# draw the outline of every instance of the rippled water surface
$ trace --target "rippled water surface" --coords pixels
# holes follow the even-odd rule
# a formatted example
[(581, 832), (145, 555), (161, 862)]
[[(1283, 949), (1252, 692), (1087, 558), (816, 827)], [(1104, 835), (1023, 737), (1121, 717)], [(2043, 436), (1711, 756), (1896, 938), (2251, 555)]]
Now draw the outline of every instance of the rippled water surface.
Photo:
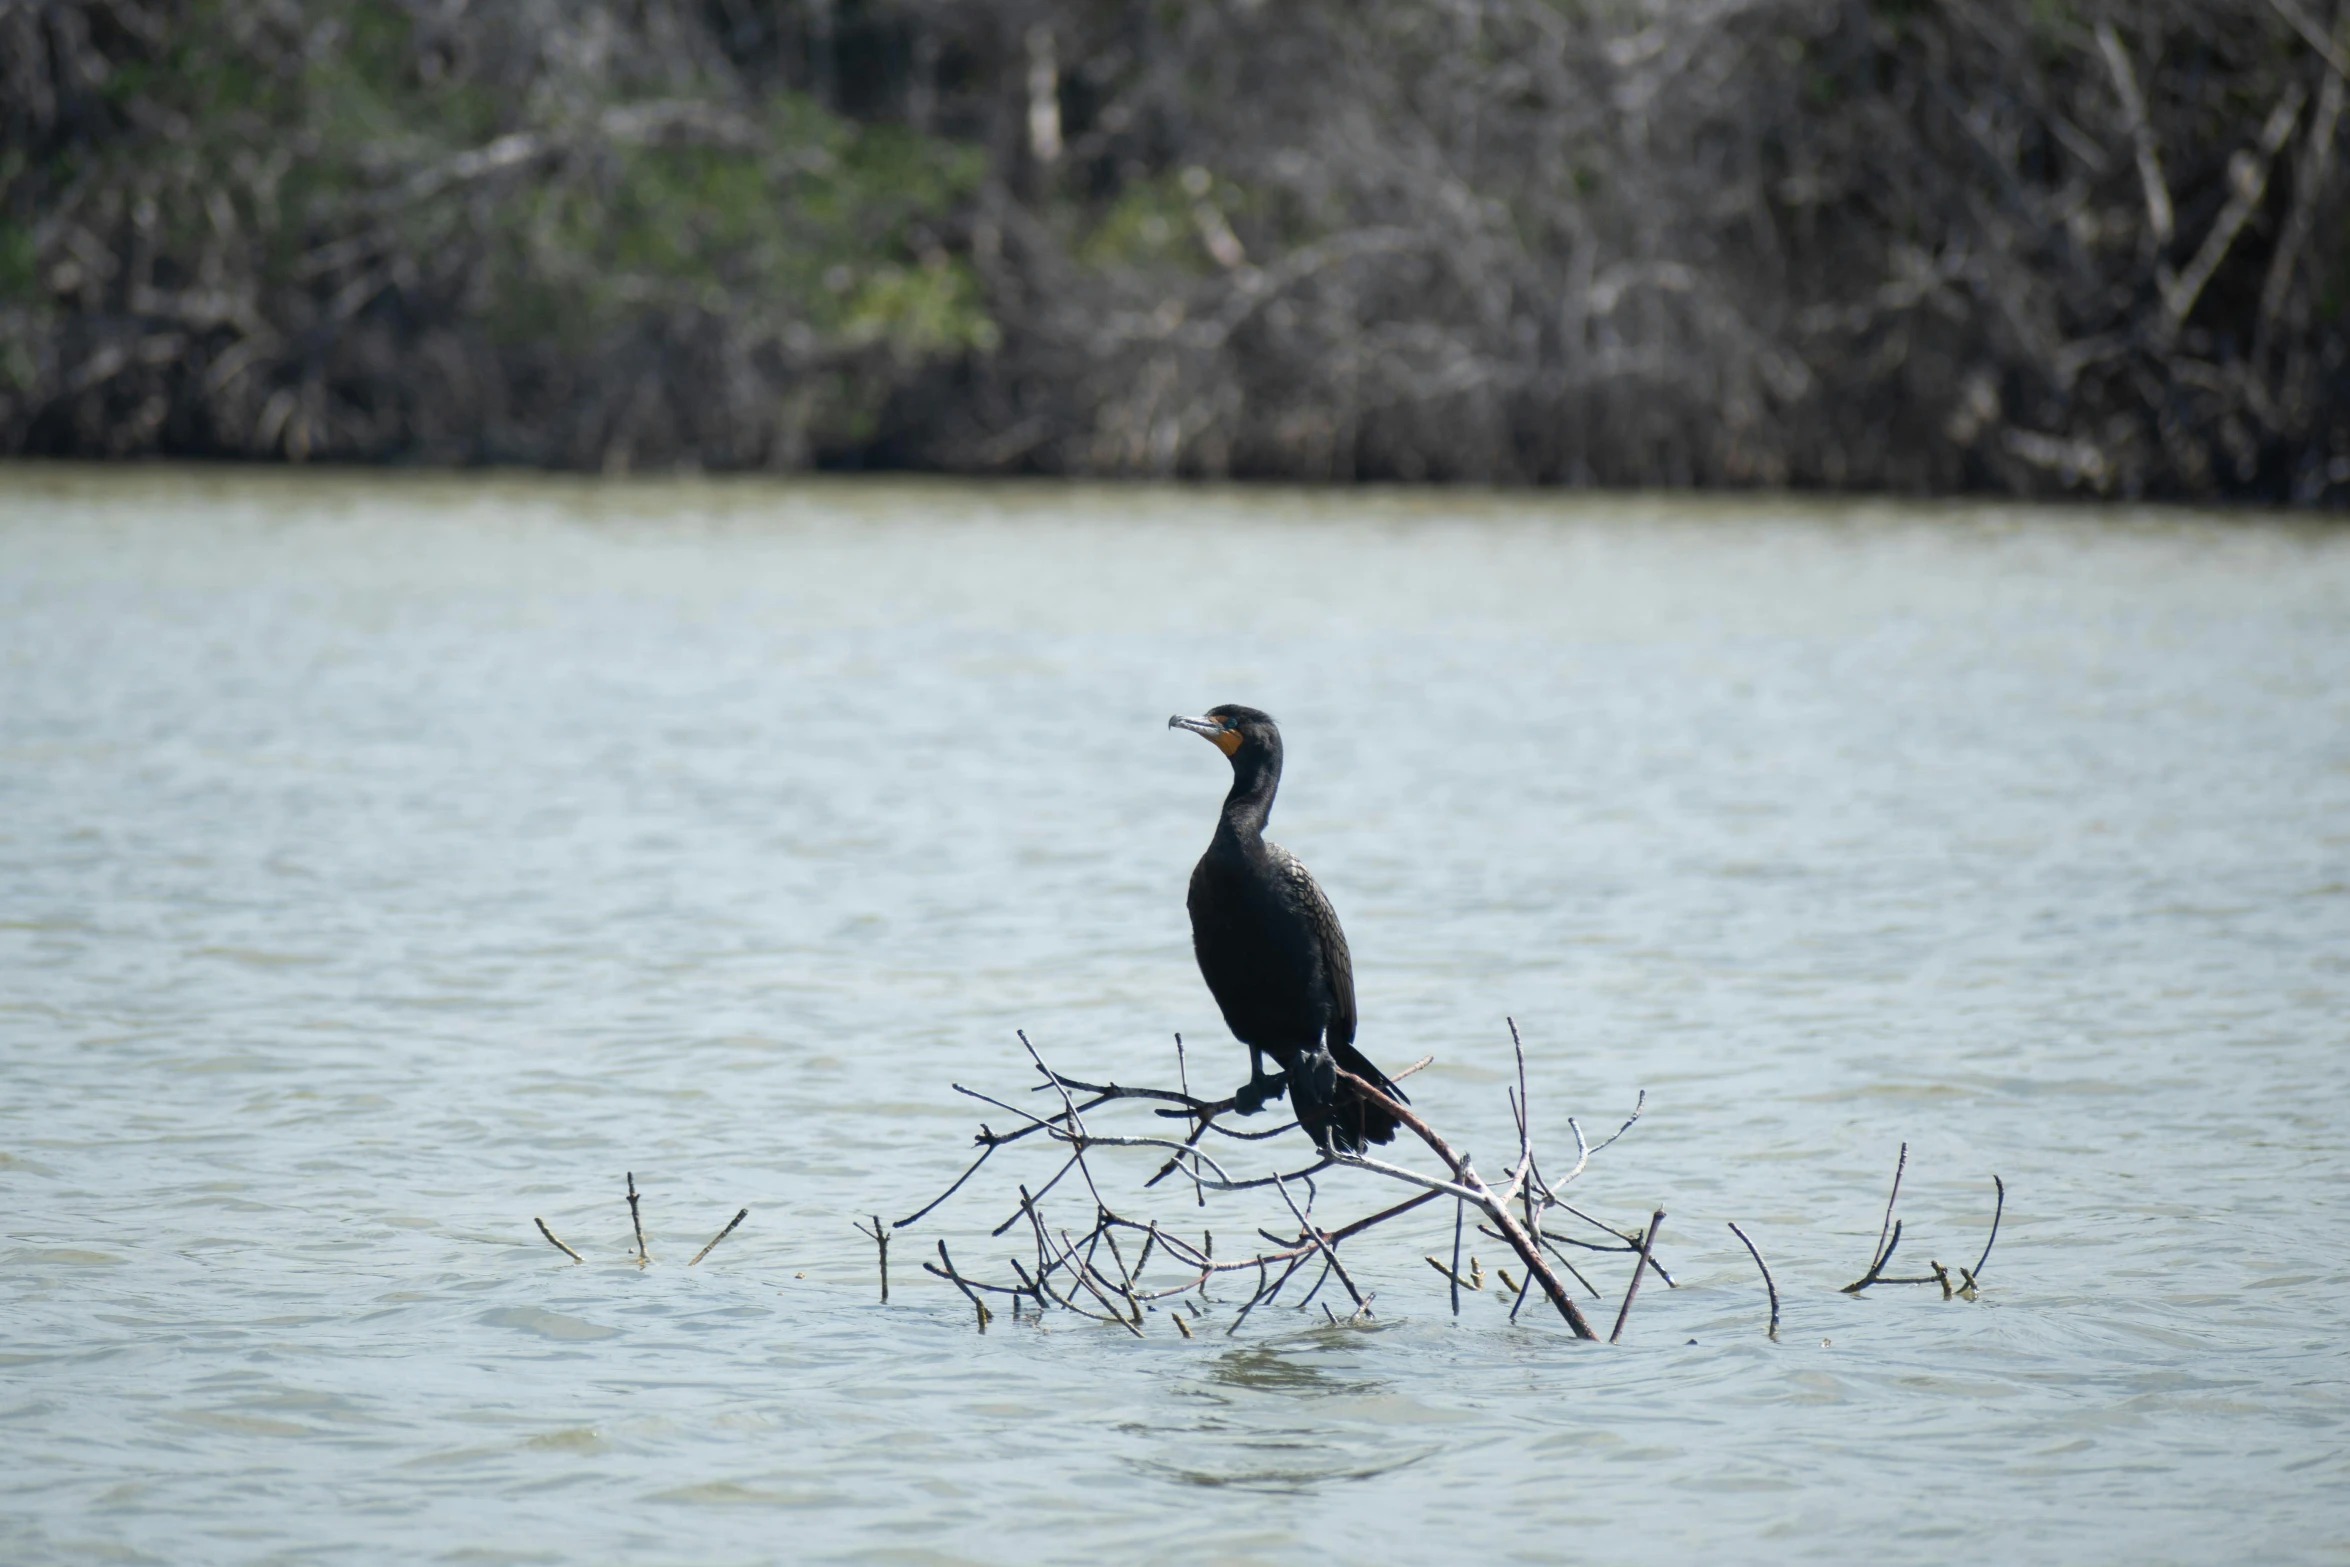
[[(861, 484), (580, 484), (15, 469), (0, 474), (0, 1548), (8, 1562), (2113, 1561), (2350, 1561), (2350, 535), (2245, 517)], [(1414, 1097), (1492, 1167), (1509, 1151), (1507, 1014), (1526, 1032), (1537, 1136), (1615, 1125), (1645, 1088), (1647, 1116), (1578, 1183), (1592, 1211), (1625, 1224), (1666, 1207), (1659, 1252), (1681, 1287), (1645, 1289), (1614, 1349), (1474, 1292), (1456, 1321), (1422, 1254), (1450, 1246), (1449, 1214), (1351, 1243), (1375, 1321), (1211, 1307), (1198, 1333), (974, 1319), (918, 1262), (939, 1241), (996, 1275), (1018, 1244), (987, 1235), (1051, 1158), (1009, 1151), (894, 1249), (890, 1305), (851, 1218), (910, 1213), (959, 1169), (981, 1115), (950, 1083), (1024, 1095), (1017, 1026), (1071, 1070), (1165, 1081), (1182, 1030), (1194, 1079), (1236, 1084), (1244, 1068), (1192, 967), (1181, 897), (1227, 769), (1164, 718), (1230, 699), (1273, 710), (1289, 742), (1276, 834), (1316, 869), (1352, 935), (1368, 1051), (1391, 1066), (1433, 1052)], [(1904, 1140), (1903, 1265), (1974, 1262), (2003, 1176), (2009, 1203), (1976, 1303), (1914, 1286), (1838, 1294), (1866, 1264)], [(1279, 1205), (1138, 1190), (1148, 1156), (1103, 1167), (1120, 1200), (1236, 1246)], [(1765, 1248), (1787, 1300), (1778, 1343), (1731, 1219)], [(1332, 1220), (1394, 1199), (1358, 1175), (1319, 1185)], [(643, 1189), (652, 1267), (633, 1265), (623, 1172)], [(742, 1205), (746, 1223), (697, 1268), (685, 1261)], [(588, 1258), (575, 1267), (536, 1234), (538, 1215)], [(1626, 1268), (1589, 1269), (1611, 1317)]]

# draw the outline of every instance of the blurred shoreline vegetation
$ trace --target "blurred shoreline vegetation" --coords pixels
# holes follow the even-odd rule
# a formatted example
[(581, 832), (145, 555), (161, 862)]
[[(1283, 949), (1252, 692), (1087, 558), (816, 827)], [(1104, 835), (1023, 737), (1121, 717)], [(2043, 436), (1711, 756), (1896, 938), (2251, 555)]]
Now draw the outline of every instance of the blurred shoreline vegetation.
[(569, 467), (898, 467), (958, 472), (1693, 485), (2350, 501), (2350, 209), (2342, 148), (2350, 0), (609, 0), (0, 0), (0, 452)]

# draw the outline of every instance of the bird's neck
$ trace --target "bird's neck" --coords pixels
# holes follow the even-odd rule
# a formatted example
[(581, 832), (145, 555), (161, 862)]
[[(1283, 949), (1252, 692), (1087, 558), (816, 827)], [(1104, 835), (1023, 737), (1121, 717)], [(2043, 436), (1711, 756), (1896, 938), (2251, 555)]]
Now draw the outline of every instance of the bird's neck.
[(1280, 764), (1278, 758), (1236, 764), (1234, 781), (1222, 808), (1217, 837), (1240, 847), (1261, 842), (1280, 779)]

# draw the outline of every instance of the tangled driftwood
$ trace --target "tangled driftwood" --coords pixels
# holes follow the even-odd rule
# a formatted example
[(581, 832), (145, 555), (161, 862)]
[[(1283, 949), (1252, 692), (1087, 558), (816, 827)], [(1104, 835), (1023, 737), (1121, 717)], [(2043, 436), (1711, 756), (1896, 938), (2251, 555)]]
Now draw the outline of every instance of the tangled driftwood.
[[(1312, 1307), (1334, 1280), (1352, 1307), (1343, 1317), (1323, 1300), (1326, 1321), (1350, 1322), (1373, 1315), (1373, 1300), (1348, 1269), (1340, 1248), (1432, 1202), (1450, 1197), (1456, 1208), (1451, 1258), (1424, 1259), (1449, 1286), (1451, 1310), (1458, 1315), (1463, 1292), (1487, 1287), (1483, 1262), (1461, 1257), (1471, 1209), (1480, 1217), (1474, 1231), (1506, 1245), (1524, 1279), (1495, 1270), (1513, 1319), (1537, 1287), (1577, 1339), (1599, 1337), (1565, 1278), (1596, 1300), (1601, 1293), (1569, 1253), (1613, 1253), (1634, 1259), (1607, 1339), (1621, 1339), (1642, 1280), (1650, 1274), (1675, 1287), (1654, 1249), (1667, 1215), (1660, 1206), (1638, 1228), (1613, 1224), (1568, 1200), (1566, 1193), (1602, 1152), (1640, 1121), (1646, 1094), (1614, 1132), (1594, 1143), (1571, 1116), (1574, 1159), (1559, 1175), (1545, 1173), (1532, 1129), (1523, 1043), (1510, 1023), (1517, 1082), (1507, 1091), (1517, 1146), (1506, 1172), (1494, 1181), (1407, 1104), (1388, 1100), (1401, 1123), (1438, 1162), (1434, 1173), (1385, 1157), (1325, 1149), (1309, 1162), (1260, 1174), (1234, 1173), (1235, 1151), (1209, 1152), (1211, 1135), (1249, 1150), (1265, 1148), (1296, 1124), (1246, 1131), (1224, 1123), (1234, 1101), (1205, 1099), (1190, 1092), (1179, 1037), (1177, 1089), (1081, 1080), (1052, 1068), (1023, 1033), (1020, 1038), (1039, 1080), (1030, 1091), (1050, 1096), (1040, 1114), (958, 1083), (954, 1090), (1017, 1118), (1008, 1131), (980, 1124), (977, 1157), (933, 1200), (896, 1223), (857, 1226), (880, 1250), (882, 1300), (888, 1302), (888, 1242), (937, 1212), (1006, 1148), (1050, 1149), (1058, 1167), (1036, 1186), (1016, 1181), (1017, 1205), (988, 1235), (1020, 1234), (1024, 1256), (1006, 1257), (1008, 1278), (988, 1278), (955, 1260), (944, 1237), (923, 1269), (965, 1295), (983, 1332), (992, 1320), (991, 1298), (1044, 1317), (1063, 1312), (1142, 1334), (1149, 1314), (1161, 1311), (1187, 1339), (1213, 1310), (1232, 1306), (1228, 1335), (1313, 1269), (1294, 1309)], [(1212, 1229), (1195, 1241), (1168, 1216), (1139, 1214), (1112, 1203), (1093, 1162), (1107, 1151), (1148, 1149), (1160, 1162), (1143, 1191), (1174, 1179), (1204, 1208), (1210, 1195), (1270, 1190), (1280, 1198), (1296, 1227), (1290, 1234), (1259, 1228), (1241, 1249), (1218, 1255)], [(1848, 1293), (1879, 1284), (1941, 1281), (1946, 1295), (1973, 1299), (1991, 1245), (1955, 1285), (1940, 1264), (1919, 1280), (1883, 1276), (1898, 1241), (1899, 1172), (1870, 1270)], [(1333, 1226), (1315, 1217), (1350, 1172), (1416, 1189), (1417, 1194)], [(1182, 1126), (1108, 1131), (1087, 1118), (1127, 1106), (1148, 1107), (1154, 1119)], [(1729, 1225), (1759, 1269), (1769, 1298), (1768, 1333), (1775, 1339), (1780, 1323), (1779, 1289), (1758, 1247), (1739, 1225)], [(1047, 1203), (1075, 1175), (1084, 1213), (1073, 1227), (1048, 1214)], [(1379, 1094), (1375, 1086), (1345, 1073), (1358, 1093)], [(1218, 1300), (1210, 1290), (1235, 1285), (1241, 1293)], [(1407, 1077), (1429, 1064), (1424, 1059), (1394, 1076)]]

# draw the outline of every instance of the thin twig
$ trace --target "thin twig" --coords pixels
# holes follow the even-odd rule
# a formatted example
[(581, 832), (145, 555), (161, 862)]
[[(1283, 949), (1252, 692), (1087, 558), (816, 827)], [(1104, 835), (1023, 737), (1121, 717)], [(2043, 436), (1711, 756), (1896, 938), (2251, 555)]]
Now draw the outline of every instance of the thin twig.
[(1059, 1171), (1030, 1197), (1024, 1184), (1019, 1187), (1023, 1197), (1023, 1209), (1016, 1212), (991, 1232), (991, 1238), (999, 1237), (1021, 1218), (1028, 1205), (1044, 1198), (1075, 1165), (1076, 1161), (1073, 1157), (1064, 1163)]
[(1434, 1192), (1424, 1192), (1419, 1195), (1329, 1232), (1330, 1241), (1337, 1243), (1420, 1206), (1442, 1194)]
[(557, 1237), (548, 1226), (543, 1218), (534, 1217), (534, 1222), (544, 1237), (554, 1246), (572, 1258), (575, 1264), (584, 1263), (584, 1257)]
[(1511, 1104), (1518, 1134), (1521, 1155), (1530, 1156), (1530, 1096), (1527, 1084), (1527, 1074), (1525, 1054), (1519, 1032), (1513, 1018), (1504, 1017), (1513, 1045), (1517, 1077), (1517, 1088)]
[[(1590, 1289), (1589, 1283), (1557, 1249), (1560, 1244), (1603, 1253), (1635, 1255), (1641, 1250), (1636, 1231), (1622, 1246), (1608, 1246), (1558, 1235), (1543, 1229), (1537, 1239)], [(1678, 1289), (1677, 1283), (1658, 1259), (1651, 1255), (1646, 1262), (1646, 1270), (1656, 1276), (1669, 1288)], [(1479, 1233), (1498, 1239), (1507, 1239), (1501, 1233), (1481, 1224), (1477, 1227)], [(1554, 1203), (1550, 1205), (1565, 1209), (1567, 1205)], [(1581, 1216), (1579, 1210), (1567, 1209)], [(1596, 1296), (1599, 1292), (1595, 1289), (1590, 1290)]]
[[(1425, 1261), (1442, 1276), (1449, 1280), (1452, 1286), (1453, 1299), (1457, 1302), (1460, 1290), (1465, 1287), (1475, 1289), (1482, 1286), (1468, 1284), (1454, 1268), (1449, 1268), (1434, 1255), (1424, 1256)], [(1457, 1316), (1457, 1303), (1455, 1310)]]
[(695, 1266), (735, 1229), (747, 1216), (748, 1210), (747, 1206), (739, 1210), (726, 1226), (689, 1261), (688, 1267)]
[(944, 1239), (940, 1238), (936, 1243), (945, 1271), (945, 1275), (965, 1296), (975, 1309), (979, 1333), (985, 1332), (992, 1315), (984, 1303), (955, 1271)]
[(1067, 1267), (1073, 1279), (1099, 1302), (1111, 1319), (1139, 1333), (1105, 1292), (1106, 1281), (1077, 1253), (1075, 1244), (1064, 1229), (1060, 1236), (1060, 1263)]
[(1649, 1249), (1657, 1232), (1666, 1216), (1664, 1209), (1660, 1208), (1654, 1211), (1644, 1236), (1640, 1261), (1627, 1288), (1609, 1339), (1610, 1344), (1617, 1342), (1623, 1330), (1647, 1264)]
[(1569, 1123), (1577, 1138), (1579, 1153), (1577, 1164), (1557, 1185), (1570, 1184), (1582, 1171), (1590, 1156), (1604, 1150), (1631, 1129), (1641, 1119), (1645, 1106), (1645, 1088), (1637, 1091), (1634, 1109), (1612, 1134), (1597, 1144), (1585, 1146), (1583, 1133), (1574, 1119), (1570, 1117)]
[(1988, 1238), (1976, 1265), (1967, 1272), (1970, 1283), (1977, 1281), (1996, 1241), (2000, 1222), (2004, 1208), (2004, 1182), (1995, 1174), (1993, 1178), (1997, 1195), (1994, 1218)]
[(1075, 1103), (1022, 1030), (1016, 1030), (1016, 1034), (1035, 1065), (1059, 1094), (1069, 1120), (1073, 1151), (1077, 1160), (1080, 1172), (1094, 1196), (1097, 1209), (1105, 1206), (1083, 1155), (1083, 1143), (1075, 1139), (1083, 1136), (1083, 1129)]
[(1134, 1324), (1139, 1327), (1142, 1317), (1142, 1308), (1136, 1297), (1134, 1286), (1134, 1275), (1127, 1270), (1115, 1238), (1114, 1227), (1110, 1222), (1111, 1217), (1105, 1209), (1097, 1222), (1097, 1233), (1108, 1245), (1121, 1277), (1121, 1291), (1131, 1311)]
[(1323, 1267), (1314, 1284), (1300, 1301), (1295, 1309), (1302, 1310), (1313, 1302), (1321, 1289), (1333, 1275), (1333, 1269), (1326, 1258)]
[[(1542, 1283), (1546, 1293), (1578, 1338), (1596, 1338), (1582, 1313), (1542, 1257), (1539, 1249), (1507, 1209), (1517, 1181), (1513, 1180), (1509, 1194), (1499, 1196), (1481, 1182), (1463, 1159), (1409, 1106), (1355, 1074), (1339, 1068), (1336, 1076), (1374, 1103), (1385, 1107), (1410, 1129), (1453, 1171), (1461, 1186), (1453, 1189), (1478, 1204), (1502, 1229), (1511, 1246)], [(1424, 1185), (1425, 1178), (1407, 1170), (1405, 1177)], [(1371, 1164), (1356, 1155), (1340, 1162)], [(1522, 1162), (1517, 1179), (1522, 1179), (1526, 1166)]]
[(627, 1196), (636, 1242), (640, 1268), (647, 1265), (649, 1258), (642, 1232), (639, 1211), (639, 1195), (634, 1185), (632, 1172), (627, 1172)]
[[(1893, 1224), (1893, 1213), (1906, 1164), (1907, 1145), (1905, 1140), (1900, 1146), (1896, 1169), (1877, 1246), (1872, 1255), (1872, 1274), (1881, 1268), (1889, 1250), (1887, 1239)], [(2111, 33), (2109, 24), (2104, 31)]]
[[(1620, 1230), (1553, 1195), (1548, 1200), (1551, 1205), (1626, 1243), (1620, 1248), (1605, 1247), (1563, 1236), (1548, 1237), (1563, 1243), (1599, 1251), (1621, 1250), (1628, 1253), (1639, 1250), (1640, 1236), (1635, 1232)], [(1659, 1260), (1651, 1256), (1647, 1266), (1670, 1288), (1678, 1288), (1677, 1283)]]
[(1364, 1303), (1364, 1298), (1338, 1259), (1336, 1250), (1311, 1222), (1289, 1193), (1286, 1185), (1276, 1180), (1276, 1189), (1292, 1212), (1305, 1235), (1321, 1251), (1359, 1309)]
[(887, 1254), (891, 1231), (883, 1225), (879, 1215), (872, 1215), (873, 1228), (869, 1231), (862, 1225), (853, 1223), (852, 1228), (876, 1241), (879, 1251), (880, 1293), (880, 1304), (887, 1305), (889, 1297), (889, 1284), (887, 1264)]
[[(1518, 1286), (1510, 1311), (1508, 1320), (1514, 1323), (1533, 1283), (1533, 1276), (1529, 1273), (1527, 1280)], [(1506, 1270), (1497, 1270), (1505, 1285), (1510, 1284)]]
[(1636, 1091), (1636, 1100), (1634, 1109), (1611, 1135), (1592, 1147), (1592, 1153), (1603, 1151), (1627, 1132), (1641, 1119), (1645, 1108), (1645, 1088)]
[(1899, 1245), (1902, 1227), (1900, 1221), (1895, 1221), (1892, 1228), (1890, 1240), (1863, 1277), (1844, 1287), (1840, 1292), (1848, 1294), (1858, 1294), (1875, 1283), (1882, 1282), (1882, 1271)]
[(1023, 1287), (1037, 1302), (1038, 1313), (1041, 1318), (1047, 1306), (1047, 1300), (1043, 1288), (1032, 1279), (1017, 1258), (1008, 1260), (1016, 1275), (1020, 1278)]
[[(1191, 1097), (1189, 1092), (1186, 1051), (1180, 1032), (1175, 1032), (1174, 1039), (1178, 1061), (1179, 1088), (1186, 1098)], [(1195, 1207), (1205, 1209), (1205, 1193), (1195, 1174), (1193, 1180), (1195, 1195)], [(1195, 1144), (1198, 1137), (1204, 1133), (1212, 1118), (1204, 1117), (1199, 1118), (1192, 1140)], [(1168, 1168), (1173, 1168), (1176, 1162), (1170, 1159)], [(1167, 1173), (1164, 1168), (1159, 1174)]]
[(981, 1139), (984, 1145), (978, 1158), (940, 1195), (908, 1217), (897, 1221), (894, 1227), (909, 1227), (952, 1197), (1001, 1145), (983, 1126)]
[(1457, 1318), (1460, 1312), (1460, 1295), (1461, 1283), (1458, 1272), (1459, 1267), (1463, 1224), (1465, 1217), (1465, 1204), (1456, 1198), (1456, 1221), (1454, 1235), (1451, 1268), (1442, 1270), (1451, 1281), (1450, 1299), (1453, 1314)]
[(1769, 1337), (1776, 1340), (1780, 1319), (1780, 1306), (1775, 1284), (1767, 1264), (1755, 1244), (1734, 1221), (1728, 1226), (1744, 1245), (1757, 1264), (1765, 1281), (1770, 1303)]
[[(1547, 1234), (1538, 1234), (1537, 1239), (1552, 1255), (1586, 1290), (1595, 1299), (1600, 1298), (1601, 1292), (1557, 1247)], [(1656, 1266), (1653, 1259), (1650, 1265), (1653, 1270)]]

